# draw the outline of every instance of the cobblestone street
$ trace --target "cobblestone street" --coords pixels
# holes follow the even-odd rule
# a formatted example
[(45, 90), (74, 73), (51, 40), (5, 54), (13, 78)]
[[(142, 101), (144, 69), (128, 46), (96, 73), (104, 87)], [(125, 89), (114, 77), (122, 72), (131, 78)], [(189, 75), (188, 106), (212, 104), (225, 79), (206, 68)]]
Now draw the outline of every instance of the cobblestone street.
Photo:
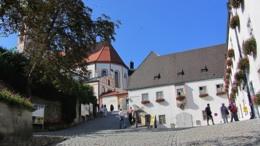
[(119, 129), (119, 122), (118, 117), (114, 114), (109, 114), (109, 116), (84, 123), (75, 127), (60, 131), (54, 132), (42, 133), (38, 133), (35, 135), (41, 135), (58, 136), (67, 137), (68, 139), (56, 145), (57, 146), (149, 146), (176, 146), (198, 146), (202, 145), (209, 146), (222, 146), (259, 145), (260, 143), (260, 120), (258, 119), (226, 124), (202, 127), (193, 128), (187, 129), (155, 129), (137, 128)]

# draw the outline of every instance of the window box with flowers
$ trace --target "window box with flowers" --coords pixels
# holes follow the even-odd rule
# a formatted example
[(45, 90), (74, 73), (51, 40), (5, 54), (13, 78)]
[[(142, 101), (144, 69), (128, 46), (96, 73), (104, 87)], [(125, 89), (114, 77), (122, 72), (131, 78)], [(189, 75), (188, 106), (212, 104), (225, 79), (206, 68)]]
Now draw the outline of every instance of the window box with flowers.
[(246, 71), (248, 71), (250, 67), (249, 60), (247, 57), (245, 58), (243, 58), (239, 60), (238, 64), (238, 68), (244, 71), (248, 70)]
[(240, 23), (239, 16), (235, 15), (237, 16), (233, 16), (230, 21), (230, 26), (232, 29), (236, 29), (235, 28), (240, 26)]
[(165, 101), (163, 93), (163, 91), (158, 91), (160, 92), (156, 92), (156, 102), (160, 103), (158, 102), (164, 102)]
[(202, 97), (207, 97), (208, 95), (206, 86), (201, 86), (203, 87), (199, 87), (199, 97), (204, 98)]
[(217, 84), (216, 87), (217, 92), (216, 95), (219, 96), (227, 94), (226, 93), (224, 89), (224, 85), (222, 84)]
[(233, 64), (232, 60), (231, 59), (227, 59), (226, 63), (228, 67), (229, 66), (232, 66)]
[(233, 49), (229, 49), (227, 54), (229, 58), (230, 56), (230, 58), (234, 57), (234, 50)]
[(142, 100), (141, 103), (144, 104), (149, 104), (151, 102), (148, 100)]
[(256, 56), (257, 52), (257, 45), (256, 41), (254, 37), (251, 37), (251, 38), (245, 41), (243, 45), (243, 50), (246, 55), (250, 55), (253, 54), (253, 56)]
[(148, 93), (144, 93), (143, 95), (142, 93), (142, 99), (141, 103), (144, 104), (149, 104), (150, 103), (149, 98), (149, 97)]
[(156, 102), (160, 103), (158, 102), (164, 102), (166, 100), (164, 98), (160, 97), (161, 98), (156, 98)]
[(233, 8), (239, 8), (241, 4), (242, 5), (243, 4), (243, 0), (230, 0), (230, 3)]

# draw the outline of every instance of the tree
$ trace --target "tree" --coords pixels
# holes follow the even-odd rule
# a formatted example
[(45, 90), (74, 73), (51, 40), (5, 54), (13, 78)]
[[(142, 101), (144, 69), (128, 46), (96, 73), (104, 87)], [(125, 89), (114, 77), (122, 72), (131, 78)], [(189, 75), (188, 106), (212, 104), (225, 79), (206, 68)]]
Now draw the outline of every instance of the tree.
[[(21, 42), (24, 42), (24, 53), (29, 60), (29, 65), (27, 68), (27, 79), (30, 86), (32, 83), (32, 77), (36, 69), (41, 76), (41, 80), (45, 80), (52, 81), (54, 85), (63, 90), (71, 90), (69, 85), (73, 84), (73, 77), (75, 74), (84, 76), (87, 71), (85, 67), (86, 63), (84, 58), (88, 55), (95, 46), (97, 41), (107, 41), (114, 40), (115, 28), (116, 24), (110, 21), (109, 17), (103, 16), (98, 18), (95, 21), (91, 19), (92, 10), (84, 5), (83, 0), (4, 0), (0, 0), (0, 30), (1, 34), (8, 35), (14, 33), (19, 33)], [(29, 85), (28, 91), (29, 97), (31, 94), (30, 87)]]

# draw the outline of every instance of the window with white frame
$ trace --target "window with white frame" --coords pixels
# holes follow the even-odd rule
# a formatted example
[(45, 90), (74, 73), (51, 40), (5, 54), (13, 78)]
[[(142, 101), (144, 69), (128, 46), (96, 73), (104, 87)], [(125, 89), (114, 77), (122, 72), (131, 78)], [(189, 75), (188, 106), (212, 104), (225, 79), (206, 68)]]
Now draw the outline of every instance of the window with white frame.
[(156, 92), (156, 99), (160, 99), (164, 98), (163, 91), (158, 91), (160, 92)]
[(184, 89), (183, 88), (179, 88), (178, 90), (177, 88), (177, 96), (184, 96)]
[(200, 95), (207, 94), (207, 90), (206, 86), (202, 86), (200, 87), (199, 88), (199, 93)]
[(159, 115), (159, 124), (166, 124), (166, 120), (165, 115)]
[(148, 101), (149, 99), (148, 93), (143, 93), (142, 96), (142, 101)]
[(224, 92), (224, 88), (223, 84), (217, 84), (216, 87), (217, 93), (219, 93)]

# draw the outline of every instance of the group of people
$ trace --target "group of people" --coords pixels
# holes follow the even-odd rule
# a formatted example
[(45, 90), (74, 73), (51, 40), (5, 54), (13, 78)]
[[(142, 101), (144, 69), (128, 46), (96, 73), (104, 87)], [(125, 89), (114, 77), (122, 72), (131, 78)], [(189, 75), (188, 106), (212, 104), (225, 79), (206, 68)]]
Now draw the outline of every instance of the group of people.
[(135, 113), (133, 109), (131, 108), (133, 107), (130, 107), (127, 112), (126, 114), (122, 109), (120, 109), (119, 114), (120, 125), (120, 129), (124, 128), (126, 127), (126, 123), (125, 119), (129, 118), (128, 119), (131, 126), (132, 125), (135, 123), (135, 119), (134, 114)]
[[(231, 122), (235, 121), (239, 121), (238, 114), (237, 116), (237, 111), (238, 111), (236, 106), (234, 102), (231, 102), (227, 108), (223, 102), (222, 105), (220, 108), (222, 118), (224, 123), (228, 123), (228, 118), (230, 112), (231, 114)], [(210, 107), (210, 104), (207, 104), (207, 107), (205, 108), (207, 123), (208, 126), (209, 124), (209, 120), (211, 120), (213, 125), (214, 125), (214, 122), (212, 114)]]

